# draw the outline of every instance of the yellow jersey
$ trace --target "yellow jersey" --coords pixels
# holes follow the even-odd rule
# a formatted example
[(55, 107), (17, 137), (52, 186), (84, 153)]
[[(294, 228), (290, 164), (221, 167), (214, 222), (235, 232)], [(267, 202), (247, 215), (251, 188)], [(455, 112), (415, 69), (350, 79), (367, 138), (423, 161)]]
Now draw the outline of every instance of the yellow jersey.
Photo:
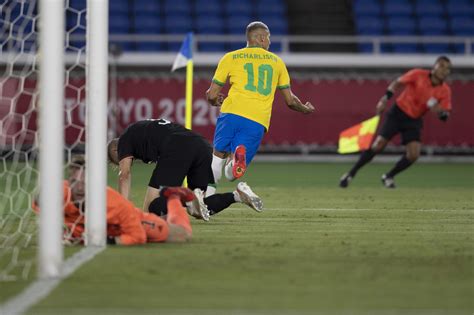
[(230, 113), (241, 116), (262, 124), (268, 130), (270, 123), (273, 102), (276, 89), (284, 89), (290, 87), (290, 78), (285, 64), (278, 56), (260, 47), (248, 47), (230, 52), (223, 56), (218, 65), (212, 81), (220, 86), (224, 86), (229, 76), (230, 90), (221, 107), (221, 113)]

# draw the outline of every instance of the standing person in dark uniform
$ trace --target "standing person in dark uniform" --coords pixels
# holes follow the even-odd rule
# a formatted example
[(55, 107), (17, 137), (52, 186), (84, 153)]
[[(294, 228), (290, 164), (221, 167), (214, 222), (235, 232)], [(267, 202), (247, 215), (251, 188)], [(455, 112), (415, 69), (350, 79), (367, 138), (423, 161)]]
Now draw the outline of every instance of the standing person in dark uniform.
[(178, 124), (172, 123), (164, 119), (139, 121), (129, 126), (119, 138), (111, 141), (108, 146), (108, 155), (111, 162), (119, 166), (119, 191), (125, 198), (129, 198), (131, 183), (131, 167), (134, 159), (139, 159), (146, 163), (157, 163), (150, 179), (143, 206), (143, 211), (149, 211), (150, 202), (154, 201), (153, 213), (166, 214), (166, 200), (160, 197), (160, 187), (181, 186), (186, 176), (189, 188), (193, 190), (199, 203), (192, 203), (187, 205), (189, 214), (198, 218), (209, 220), (209, 212), (206, 203), (210, 203), (212, 214), (219, 212), (235, 202), (241, 202), (245, 203), (257, 211), (261, 211), (263, 207), (261, 199), (244, 183), (239, 183), (233, 198), (226, 194), (221, 194), (213, 198), (209, 197), (204, 200), (204, 193), (209, 185), (215, 184), (211, 168), (212, 158), (212, 148), (208, 141), (200, 135)]
[(379, 134), (370, 149), (362, 152), (359, 159), (350, 171), (342, 176), (340, 180), (340, 187), (346, 188), (355, 176), (359, 169), (372, 160), (374, 156), (382, 151), (393, 136), (400, 132), (402, 141), (406, 148), (406, 152), (403, 156), (390, 171), (382, 175), (381, 181), (386, 188), (395, 188), (394, 176), (411, 166), (419, 157), (421, 146), (421, 132), (423, 124), (422, 118), (427, 111), (435, 112), (440, 120), (445, 121), (449, 118), (451, 109), (451, 88), (444, 82), (452, 70), (451, 60), (445, 56), (439, 56), (431, 70), (417, 69), (412, 69), (392, 82), (388, 87), (386, 93), (379, 101), (376, 108), (377, 114), (382, 114), (386, 107), (388, 100), (400, 89), (404, 87), (403, 91), (397, 99), (395, 105), (391, 107)]

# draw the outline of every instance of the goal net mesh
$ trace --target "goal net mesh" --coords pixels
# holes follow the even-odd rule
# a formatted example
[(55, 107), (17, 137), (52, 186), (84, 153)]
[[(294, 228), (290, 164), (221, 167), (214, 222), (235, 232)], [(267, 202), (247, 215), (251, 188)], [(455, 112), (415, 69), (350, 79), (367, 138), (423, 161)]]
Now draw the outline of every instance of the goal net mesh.
[[(0, 281), (13, 281), (30, 279), (36, 275), (38, 218), (31, 206), (39, 193), (38, 180), (38, 142), (37, 124), (39, 92), (38, 79), (39, 70), (49, 71), (38, 67), (41, 56), (38, 48), (40, 21), (38, 9), (39, 0), (3, 0), (0, 5), (0, 190)], [(66, 169), (74, 154), (83, 153), (84, 145), (84, 130), (85, 112), (84, 108), (85, 90), (85, 44), (86, 22), (86, 0), (65, 0), (66, 33), (64, 48), (66, 53), (64, 114), (65, 120), (65, 130), (64, 166)], [(69, 233), (65, 230), (66, 239)]]

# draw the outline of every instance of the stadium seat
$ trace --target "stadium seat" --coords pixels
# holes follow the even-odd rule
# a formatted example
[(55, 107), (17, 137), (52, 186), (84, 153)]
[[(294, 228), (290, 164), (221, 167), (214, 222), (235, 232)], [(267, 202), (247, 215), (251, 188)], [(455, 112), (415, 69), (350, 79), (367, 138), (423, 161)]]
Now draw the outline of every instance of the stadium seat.
[(221, 0), (195, 0), (194, 5), (194, 11), (197, 17), (198, 16), (215, 15), (222, 14), (223, 10), (223, 5)]
[(118, 14), (128, 14), (130, 9), (129, 6), (129, 1), (127, 0), (112, 0), (114, 1), (109, 1), (109, 11), (111, 15)]
[(166, 46), (161, 43), (155, 42), (140, 42), (136, 43), (136, 49), (137, 51), (146, 52), (150, 52), (163, 51), (165, 47)]
[(353, 12), (355, 17), (362, 16), (376, 16), (381, 14), (382, 12), (382, 7), (379, 1), (377, 0), (359, 0), (354, 2), (353, 8)]
[[(224, 20), (221, 15), (209, 15), (205, 16), (197, 16), (195, 22), (195, 29), (198, 34), (224, 34)], [(221, 42), (206, 42), (198, 44), (198, 50), (204, 52), (208, 52), (225, 51), (225, 43)]]
[[(181, 15), (166, 15), (164, 22), (164, 27), (165, 33), (170, 34), (184, 34), (189, 32), (193, 30), (191, 16)], [(168, 51), (174, 51), (172, 52), (179, 51), (181, 46), (182, 40), (168, 43)]]
[(224, 13), (229, 16), (239, 16), (243, 15), (248, 16), (253, 16), (253, 8), (252, 3), (248, 0), (241, 0), (237, 1), (229, 1), (224, 4)]
[(446, 19), (440, 17), (436, 17), (432, 16), (430, 17), (423, 17), (419, 19), (418, 18), (418, 22), (420, 33), (420, 34), (425, 36), (430, 35), (447, 35), (448, 33), (448, 25)]
[[(400, 36), (412, 36), (416, 35), (416, 26), (415, 19), (407, 16), (396, 16), (388, 19), (387, 24), (387, 31), (389, 35)], [(391, 46), (393, 52), (398, 53), (415, 53), (419, 50), (418, 45), (410, 43), (393, 43)]]
[(424, 43), (423, 45), (423, 49), (425, 53), (434, 54), (445, 54), (453, 52), (450, 44), (440, 43)]
[(454, 18), (451, 18), (450, 23), (452, 33), (457, 36), (473, 36), (474, 34), (474, 17), (458, 17)]
[(392, 17), (388, 18), (387, 23), (387, 30), (390, 35), (416, 35), (416, 26), (415, 19), (412, 18), (407, 16), (404, 17), (400, 16), (395, 16), (397, 17)]
[(257, 0), (256, 9), (257, 15), (274, 16), (279, 16), (286, 15), (286, 4), (281, 0)]
[(415, 5), (415, 12), (418, 16), (422, 17), (429, 16), (442, 16), (444, 13), (444, 9), (442, 5), (439, 1), (434, 0), (432, 1), (417, 1)]
[(190, 16), (192, 12), (191, 11), (191, 5), (189, 0), (165, 0), (164, 2), (164, 6), (163, 8), (166, 15), (170, 14), (177, 15), (181, 14), (188, 15)]
[(224, 24), (225, 26), (224, 20), (221, 15), (208, 15), (206, 16), (197, 16), (195, 20), (195, 29), (197, 33), (202, 34), (224, 34)]
[[(444, 36), (448, 35), (448, 24), (445, 18), (430, 16), (432, 17), (424, 17), (420, 18), (418, 22), (421, 35), (426, 36)], [(450, 43), (424, 43), (422, 44), (424, 52), (434, 54), (439, 54), (448, 53), (452, 52), (452, 48)]]
[(245, 32), (246, 27), (249, 23), (253, 21), (253, 20), (250, 15), (239, 15), (237, 16), (229, 16), (226, 20), (226, 27), (227, 31), (231, 34), (244, 34)]
[(109, 32), (112, 34), (125, 34), (130, 33), (130, 30), (129, 19), (128, 15), (111, 15), (109, 19)]
[(259, 20), (266, 24), (269, 28), (272, 35), (284, 35), (288, 34), (288, 26), (286, 18), (277, 17), (261, 16), (260, 15)]
[(228, 33), (234, 35), (242, 35), (242, 42), (233, 42), (229, 43), (229, 49), (233, 50), (238, 49), (245, 47), (245, 40), (244, 36), (246, 27), (249, 23), (253, 21), (253, 19), (249, 16), (231, 16), (226, 19), (227, 25), (226, 25)]
[(159, 15), (160, 13), (160, 1), (156, 0), (134, 0), (133, 5), (133, 11), (134, 15), (143, 15), (141, 16), (148, 14), (155, 15)]
[(441, 4), (441, 0), (414, 0), (416, 6), (417, 5), (426, 5), (437, 4)]
[(469, 1), (457, 0), (448, 0), (446, 7), (449, 15), (452, 17), (459, 16), (470, 16), (474, 15), (474, 5), (473, 3)]
[(417, 44), (413, 44), (409, 43), (405, 44), (406, 43), (396, 43), (392, 44), (392, 51), (395, 53), (417, 53), (421, 51), (421, 50)]
[(399, 16), (408, 16), (413, 14), (413, 8), (411, 3), (405, 0), (386, 0), (383, 7), (383, 10), (386, 16), (390, 17)]
[(161, 21), (160, 20), (158, 16), (144, 15), (143, 16), (139, 15), (135, 17), (134, 22), (134, 29), (136, 33), (141, 34), (153, 34), (160, 33), (162, 29)]
[(164, 23), (165, 33), (174, 34), (184, 34), (188, 32), (192, 31), (192, 20), (191, 16), (181, 15), (167, 15), (166, 17), (165, 15)]
[(355, 20), (356, 24), (356, 29), (358, 34), (361, 35), (382, 35), (384, 31), (384, 20), (380, 17), (376, 17), (362, 16)]
[(287, 20), (288, 21), (287, 15), (284, 13), (279, 14), (273, 13), (269, 14), (265, 13), (257, 13), (256, 17), (255, 15), (255, 20), (261, 21), (265, 23), (265, 20), (269, 19), (271, 20), (278, 19), (287, 25), (288, 24)]
[(198, 46), (198, 51), (203, 52), (224, 52), (226, 51), (226, 47), (225, 43), (211, 43), (207, 42), (209, 43), (200, 43)]
[[(111, 35), (116, 34), (129, 34), (131, 30), (130, 29), (131, 25), (130, 24), (130, 20), (127, 14), (119, 14), (117, 13), (109, 16), (109, 32)], [(133, 44), (128, 42), (115, 42), (114, 44), (120, 47), (124, 51), (129, 51), (134, 49)]]
[[(474, 17), (461, 16), (460, 17), (452, 18), (450, 20), (450, 27), (453, 34), (453, 35), (458, 36), (474, 36)], [(465, 44), (455, 44), (455, 51), (458, 53), (465, 53)]]

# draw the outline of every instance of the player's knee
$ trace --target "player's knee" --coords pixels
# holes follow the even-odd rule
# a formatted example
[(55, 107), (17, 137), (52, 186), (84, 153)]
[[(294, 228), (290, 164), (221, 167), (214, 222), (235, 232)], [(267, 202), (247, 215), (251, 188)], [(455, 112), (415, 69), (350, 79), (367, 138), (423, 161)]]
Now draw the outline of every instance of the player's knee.
[(418, 152), (409, 152), (411, 151), (407, 152), (406, 157), (409, 161), (413, 163), (414, 162), (419, 158), (420, 153)]
[(383, 144), (379, 143), (374, 143), (371, 148), (373, 152), (378, 153), (382, 152), (385, 146)]
[(385, 147), (387, 143), (385, 139), (381, 138), (377, 138), (374, 142), (371, 148), (375, 153), (379, 153), (382, 152)]

